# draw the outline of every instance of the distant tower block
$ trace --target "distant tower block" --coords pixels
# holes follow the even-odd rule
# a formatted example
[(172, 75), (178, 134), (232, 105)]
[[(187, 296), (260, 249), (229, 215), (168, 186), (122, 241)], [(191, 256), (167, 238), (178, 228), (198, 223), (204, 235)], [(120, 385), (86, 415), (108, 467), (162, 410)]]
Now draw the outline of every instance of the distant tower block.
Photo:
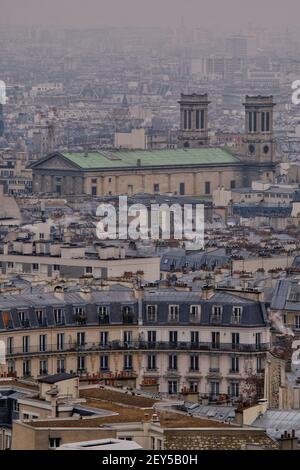
[(245, 133), (243, 141), (244, 143), (244, 156), (250, 160), (260, 162), (273, 162), (275, 155), (275, 141), (273, 131), (273, 109), (275, 105), (273, 101), (273, 96), (249, 96), (247, 95), (245, 99)]
[(181, 149), (182, 147), (191, 148), (198, 148), (205, 145), (208, 145), (209, 141), (208, 134), (208, 107), (209, 103), (207, 94), (195, 94), (189, 95), (181, 94), (181, 99), (179, 100), (180, 108), (180, 130), (178, 138), (178, 145)]
[(0, 137), (3, 137), (4, 133), (4, 125), (3, 110), (3, 106), (0, 102)]

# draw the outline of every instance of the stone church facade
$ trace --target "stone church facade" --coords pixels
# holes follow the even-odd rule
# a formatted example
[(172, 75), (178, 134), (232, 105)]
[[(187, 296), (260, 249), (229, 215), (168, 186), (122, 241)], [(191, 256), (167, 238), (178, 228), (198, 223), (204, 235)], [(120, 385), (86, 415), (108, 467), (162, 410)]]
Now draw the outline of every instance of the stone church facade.
[(34, 193), (52, 193), (60, 195), (87, 195), (96, 196), (143, 193), (169, 193), (193, 196), (210, 196), (214, 190), (221, 186), (227, 189), (250, 186), (252, 181), (256, 179), (273, 180), (275, 167), (275, 145), (273, 129), (273, 109), (274, 105), (272, 96), (245, 96), (245, 132), (243, 142), (244, 147), (241, 155), (234, 155), (227, 149), (209, 146), (207, 110), (209, 102), (207, 95), (194, 95), (181, 95), (180, 103), (181, 123), (178, 139), (178, 148), (170, 150), (144, 151), (106, 151), (79, 153), (54, 152), (32, 165)]

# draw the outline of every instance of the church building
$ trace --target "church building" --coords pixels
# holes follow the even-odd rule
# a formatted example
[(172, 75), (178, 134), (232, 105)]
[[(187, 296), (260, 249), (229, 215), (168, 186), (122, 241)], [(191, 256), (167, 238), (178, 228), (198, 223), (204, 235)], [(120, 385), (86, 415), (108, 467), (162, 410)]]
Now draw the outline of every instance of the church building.
[(251, 181), (258, 179), (273, 181), (276, 163), (275, 158), (275, 143), (273, 129), (273, 109), (275, 105), (272, 96), (246, 96), (244, 104), (245, 108), (245, 130), (243, 140), (243, 150), (239, 156), (222, 147), (209, 145), (208, 120), (208, 108), (209, 102), (207, 94), (198, 94), (186, 95), (182, 94), (180, 100), (180, 129), (178, 135), (178, 145), (176, 149), (156, 150), (137, 150), (125, 151), (119, 150), (78, 153), (61, 152), (53, 152), (31, 165), (33, 176), (33, 193), (48, 193), (60, 195), (87, 195), (96, 196), (144, 193), (169, 193), (192, 196), (210, 196), (215, 189), (222, 186), (226, 189), (251, 186)]

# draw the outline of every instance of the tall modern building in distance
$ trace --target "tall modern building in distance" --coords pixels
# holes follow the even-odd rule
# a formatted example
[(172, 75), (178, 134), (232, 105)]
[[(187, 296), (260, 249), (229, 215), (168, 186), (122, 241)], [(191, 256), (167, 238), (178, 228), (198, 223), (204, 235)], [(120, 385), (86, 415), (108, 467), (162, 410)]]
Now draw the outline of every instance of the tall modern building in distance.
[(4, 123), (3, 110), (3, 106), (0, 102), (0, 136), (1, 138), (4, 134)]

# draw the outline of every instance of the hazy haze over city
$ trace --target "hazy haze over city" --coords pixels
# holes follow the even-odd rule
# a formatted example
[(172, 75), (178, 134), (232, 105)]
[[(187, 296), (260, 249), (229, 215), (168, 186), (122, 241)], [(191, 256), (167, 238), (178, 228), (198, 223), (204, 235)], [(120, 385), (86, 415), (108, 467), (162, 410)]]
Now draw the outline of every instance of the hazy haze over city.
[(87, 28), (115, 26), (170, 26), (178, 24), (183, 18), (186, 23), (192, 26), (203, 26), (207, 28), (216, 28), (220, 30), (242, 30), (252, 25), (272, 30), (297, 27), (300, 10), (300, 5), (297, 0), (273, 1), (270, 11), (270, 2), (266, 0), (252, 0), (251, 2), (243, 0), (229, 0), (225, 2), (214, 0), (209, 1), (197, 0), (188, 0), (184, 2), (177, 0), (84, 0), (54, 0), (50, 2), (46, 0), (1, 0), (1, 8), (0, 23), (8, 25), (33, 25), (57, 27), (74, 27)]

